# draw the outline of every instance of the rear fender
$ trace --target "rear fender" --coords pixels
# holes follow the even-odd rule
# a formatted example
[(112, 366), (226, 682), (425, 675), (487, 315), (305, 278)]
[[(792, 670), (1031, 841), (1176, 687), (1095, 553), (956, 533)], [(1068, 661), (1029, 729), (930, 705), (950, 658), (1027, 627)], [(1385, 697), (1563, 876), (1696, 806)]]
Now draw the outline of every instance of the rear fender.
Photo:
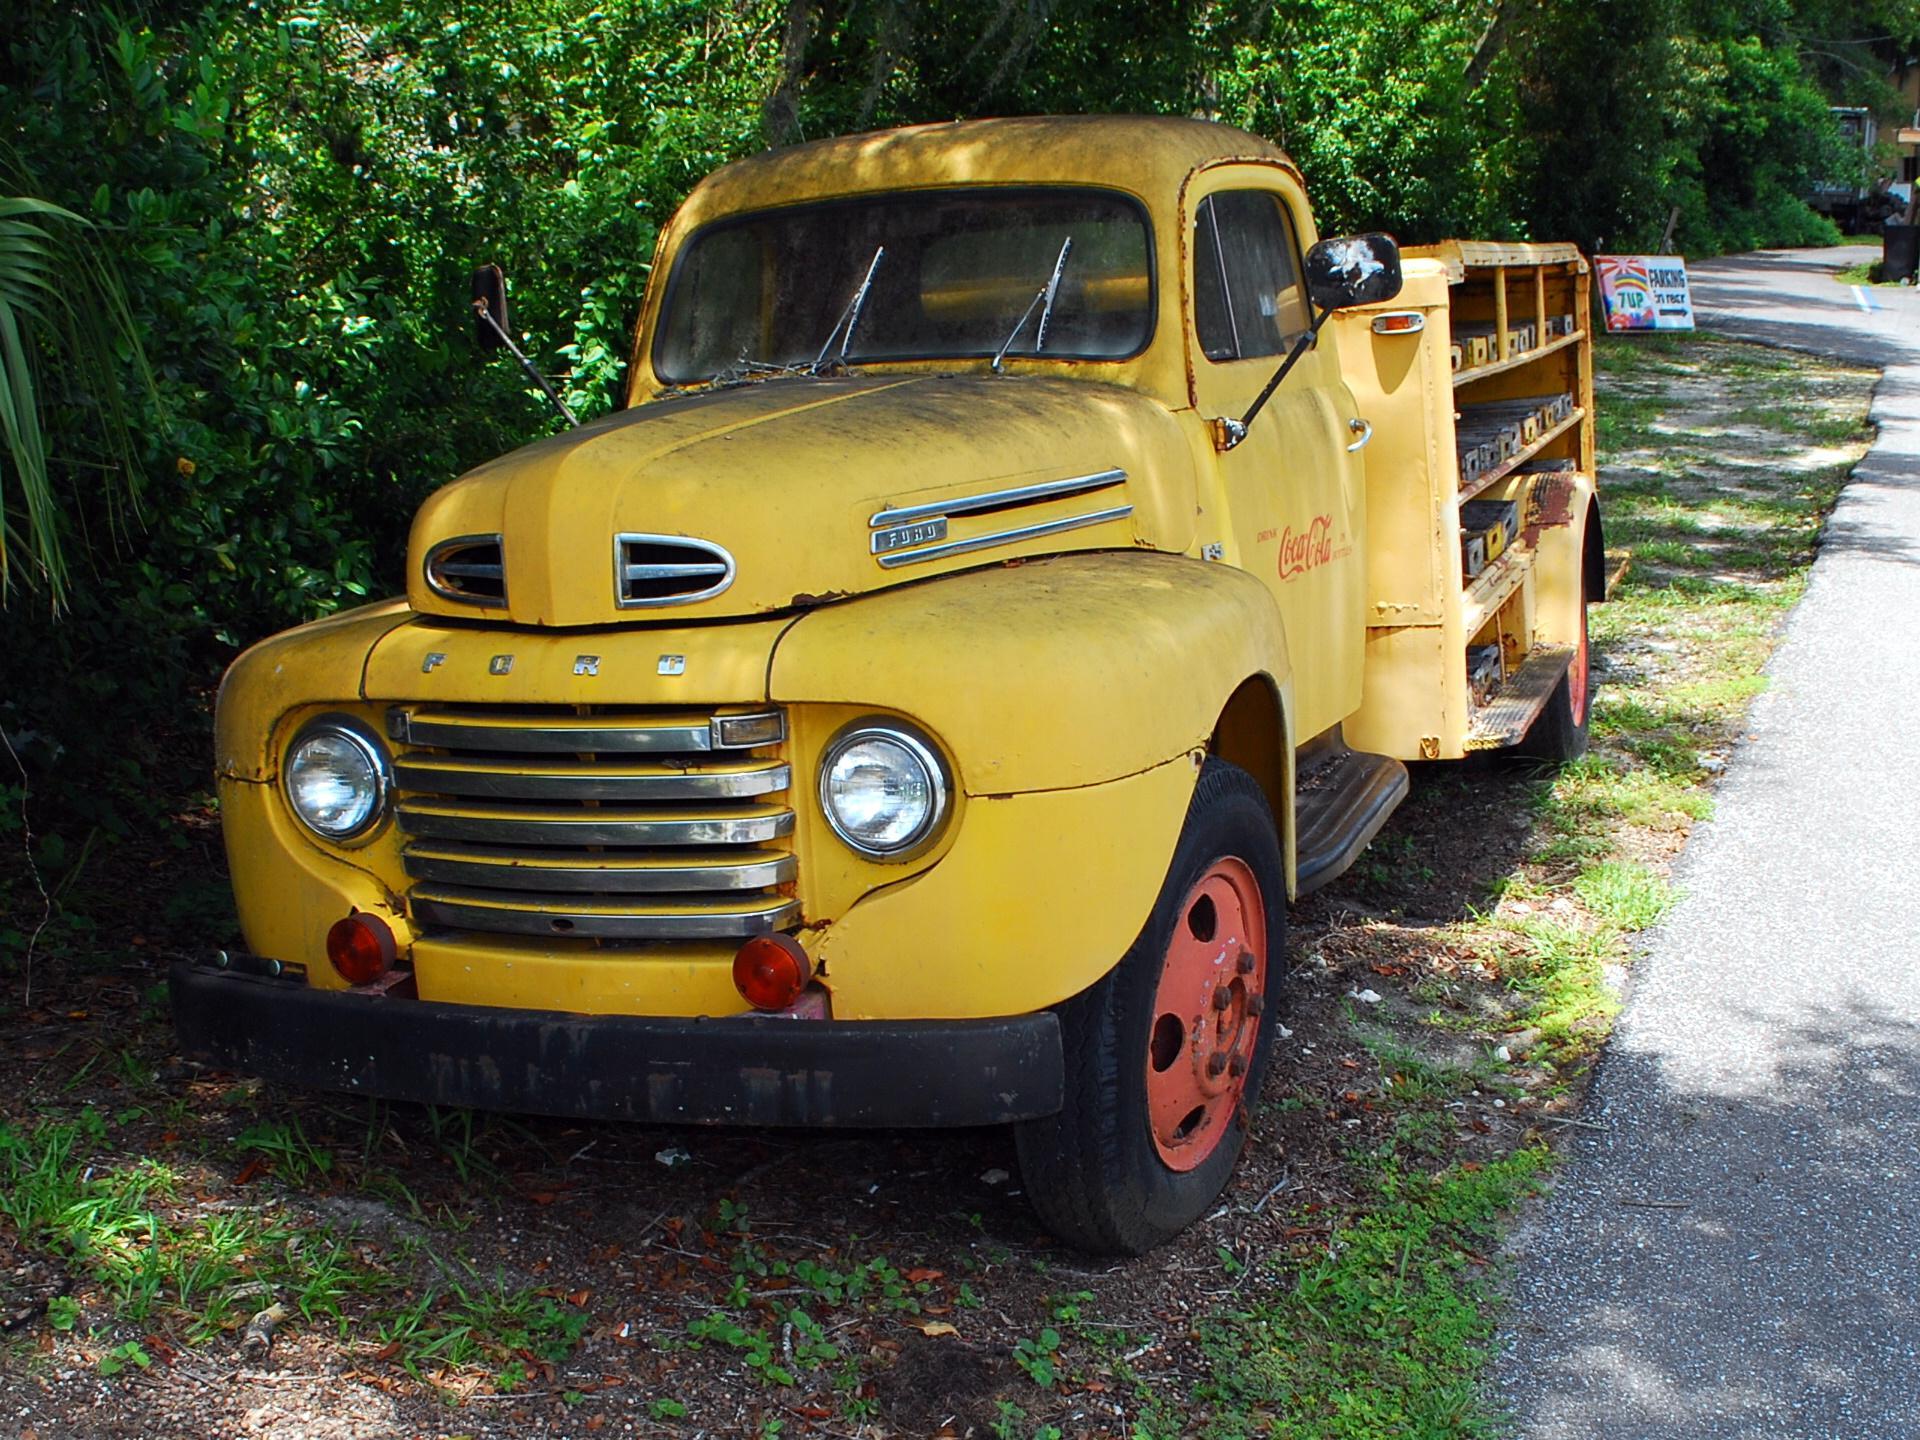
[(1526, 538), (1536, 551), (1535, 631), (1540, 639), (1555, 644), (1577, 644), (1582, 632), (1581, 609), (1587, 596), (1597, 600), (1604, 597), (1604, 550), (1599, 507), (1593, 477), (1579, 473), (1556, 473), (1541, 477), (1533, 492)]

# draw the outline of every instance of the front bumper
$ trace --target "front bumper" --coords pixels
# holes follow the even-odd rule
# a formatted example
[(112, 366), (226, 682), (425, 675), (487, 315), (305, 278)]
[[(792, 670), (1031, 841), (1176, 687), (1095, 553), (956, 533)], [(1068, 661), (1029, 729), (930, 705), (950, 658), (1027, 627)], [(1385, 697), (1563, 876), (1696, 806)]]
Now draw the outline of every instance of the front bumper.
[(183, 1053), (243, 1072), (298, 1085), (427, 1103), (569, 1117), (681, 1123), (840, 1127), (958, 1127), (1006, 1123), (1055, 1113), (1063, 1103), (1063, 1060), (1058, 1020), (1052, 1012), (964, 1021), (820, 1021), (750, 1016), (694, 1019), (596, 1015), (445, 1003), (312, 989), (302, 981), (179, 961), (169, 972), (172, 1007)]

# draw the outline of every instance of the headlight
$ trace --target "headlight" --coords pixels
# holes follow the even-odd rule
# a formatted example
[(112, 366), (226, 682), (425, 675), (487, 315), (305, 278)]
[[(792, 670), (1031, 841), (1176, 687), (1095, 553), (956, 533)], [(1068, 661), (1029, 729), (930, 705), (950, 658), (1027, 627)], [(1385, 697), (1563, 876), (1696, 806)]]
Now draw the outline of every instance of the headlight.
[(384, 750), (372, 733), (347, 716), (324, 716), (303, 727), (288, 750), (283, 773), (286, 795), (295, 815), (320, 837), (340, 845), (367, 835), (384, 816), (390, 785), (389, 767)]
[(935, 834), (947, 808), (947, 782), (943, 766), (930, 744), (914, 733), (887, 722), (865, 722), (842, 733), (827, 747), (819, 777), (822, 807), (835, 833), (854, 850), (875, 859), (905, 858)]

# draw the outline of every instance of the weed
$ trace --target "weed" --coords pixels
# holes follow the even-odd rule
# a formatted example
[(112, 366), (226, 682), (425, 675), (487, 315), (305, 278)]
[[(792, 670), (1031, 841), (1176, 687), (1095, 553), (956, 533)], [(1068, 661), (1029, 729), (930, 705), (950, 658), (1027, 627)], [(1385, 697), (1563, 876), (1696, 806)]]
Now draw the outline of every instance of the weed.
[(131, 1367), (143, 1370), (149, 1368), (152, 1362), (149, 1354), (138, 1342), (128, 1341), (101, 1354), (97, 1361), (97, 1369), (103, 1377), (111, 1378)]
[(1036, 1339), (1021, 1339), (1013, 1346), (1014, 1363), (1037, 1385), (1044, 1389), (1051, 1389), (1057, 1377), (1061, 1338), (1059, 1332), (1051, 1327), (1042, 1328)]
[(316, 1178), (330, 1175), (334, 1166), (334, 1154), (313, 1144), (306, 1135), (298, 1117), (288, 1121), (265, 1121), (245, 1129), (233, 1140), (233, 1148), (240, 1153), (259, 1155), (269, 1162), (274, 1174), (291, 1186), (303, 1188)]

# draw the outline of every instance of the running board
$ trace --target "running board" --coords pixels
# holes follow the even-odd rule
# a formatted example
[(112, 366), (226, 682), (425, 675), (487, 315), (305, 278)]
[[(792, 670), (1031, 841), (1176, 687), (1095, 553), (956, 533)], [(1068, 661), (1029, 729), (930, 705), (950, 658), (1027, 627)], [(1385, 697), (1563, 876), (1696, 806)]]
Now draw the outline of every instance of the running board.
[(1503, 686), (1486, 705), (1475, 708), (1463, 748), (1470, 752), (1505, 748), (1520, 743), (1550, 698), (1577, 652), (1574, 645), (1536, 644), (1516, 671), (1508, 676)]
[(1316, 754), (1301, 756), (1296, 785), (1295, 898), (1302, 897), (1338, 877), (1350, 867), (1410, 790), (1406, 766), (1391, 757), (1355, 751), (1338, 742), (1316, 748)]

